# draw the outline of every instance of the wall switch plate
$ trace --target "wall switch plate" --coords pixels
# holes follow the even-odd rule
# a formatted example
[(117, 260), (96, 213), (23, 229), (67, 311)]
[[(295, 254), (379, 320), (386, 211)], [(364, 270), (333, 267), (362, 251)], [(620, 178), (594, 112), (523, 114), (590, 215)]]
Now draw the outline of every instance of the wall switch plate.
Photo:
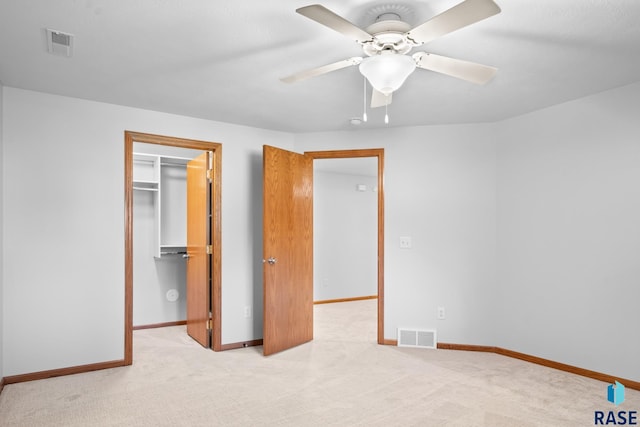
[(411, 248), (412, 246), (412, 240), (410, 236), (401, 236), (400, 239), (400, 248), (407, 249)]
[(251, 306), (245, 306), (244, 309), (244, 317), (246, 318), (250, 318), (252, 317), (252, 313)]
[(444, 320), (445, 318), (445, 308), (443, 307), (438, 307), (437, 310), (437, 318), (440, 320)]

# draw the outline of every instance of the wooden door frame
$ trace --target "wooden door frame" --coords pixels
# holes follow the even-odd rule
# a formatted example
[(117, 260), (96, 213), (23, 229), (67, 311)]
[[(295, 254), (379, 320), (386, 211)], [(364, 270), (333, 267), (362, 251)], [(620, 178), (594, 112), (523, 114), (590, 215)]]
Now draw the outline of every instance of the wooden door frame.
[(313, 160), (322, 159), (356, 158), (371, 157), (376, 157), (378, 161), (377, 169), (378, 201), (378, 248), (377, 246), (378, 260), (377, 272), (378, 278), (378, 298), (377, 311), (378, 309), (377, 340), (378, 344), (384, 344), (391, 345), (396, 343), (391, 340), (385, 340), (384, 335), (384, 149), (358, 149), (356, 150), (345, 150), (317, 151), (305, 152), (304, 154), (310, 156)]
[(213, 315), (212, 342), (212, 350), (217, 351), (222, 350), (221, 336), (221, 188), (222, 145), (219, 143), (158, 135), (129, 131), (125, 131), (124, 163), (125, 225), (125, 268), (124, 359), (125, 365), (131, 365), (133, 361), (133, 146), (134, 142), (153, 144), (213, 152), (213, 176), (211, 206), (211, 222), (213, 253), (211, 263), (212, 274), (211, 304)]

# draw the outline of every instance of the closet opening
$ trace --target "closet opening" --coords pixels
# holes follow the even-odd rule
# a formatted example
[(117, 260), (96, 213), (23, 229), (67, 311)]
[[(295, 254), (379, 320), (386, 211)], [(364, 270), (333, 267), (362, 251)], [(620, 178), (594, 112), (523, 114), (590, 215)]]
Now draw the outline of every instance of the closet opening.
[(221, 348), (220, 281), (221, 275), (220, 236), (221, 144), (216, 143), (125, 131), (125, 364), (131, 364), (133, 359), (133, 330), (147, 328), (186, 324), (188, 335), (203, 346), (217, 351)]

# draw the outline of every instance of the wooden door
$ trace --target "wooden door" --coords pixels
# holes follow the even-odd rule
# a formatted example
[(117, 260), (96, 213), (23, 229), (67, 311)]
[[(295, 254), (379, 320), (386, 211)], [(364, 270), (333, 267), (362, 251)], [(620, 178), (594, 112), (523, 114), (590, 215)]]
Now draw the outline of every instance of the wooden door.
[(209, 163), (208, 153), (206, 152), (187, 163), (187, 264), (186, 268), (187, 320), (187, 332), (192, 338), (205, 347), (210, 347), (208, 328), (210, 316), (210, 255), (206, 252), (210, 240), (208, 199), (209, 195), (209, 184), (207, 174)]
[(264, 266), (263, 349), (264, 355), (276, 353), (309, 341), (313, 339), (313, 224), (312, 219), (313, 197), (313, 169), (311, 157), (264, 145), (263, 154), (263, 249)]

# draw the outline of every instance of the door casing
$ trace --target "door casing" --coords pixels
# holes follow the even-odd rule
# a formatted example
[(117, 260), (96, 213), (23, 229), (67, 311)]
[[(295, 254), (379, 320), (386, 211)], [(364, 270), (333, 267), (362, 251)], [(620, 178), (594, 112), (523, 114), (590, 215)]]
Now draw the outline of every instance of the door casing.
[(150, 134), (131, 131), (125, 131), (124, 163), (125, 221), (125, 301), (124, 326), (125, 330), (124, 355), (124, 365), (131, 365), (133, 361), (133, 146), (134, 142), (162, 145), (213, 152), (213, 178), (211, 194), (211, 228), (213, 252), (211, 262), (211, 303), (213, 320), (212, 333), (212, 350), (217, 351), (222, 350), (221, 337), (221, 187), (222, 144), (218, 143)]

